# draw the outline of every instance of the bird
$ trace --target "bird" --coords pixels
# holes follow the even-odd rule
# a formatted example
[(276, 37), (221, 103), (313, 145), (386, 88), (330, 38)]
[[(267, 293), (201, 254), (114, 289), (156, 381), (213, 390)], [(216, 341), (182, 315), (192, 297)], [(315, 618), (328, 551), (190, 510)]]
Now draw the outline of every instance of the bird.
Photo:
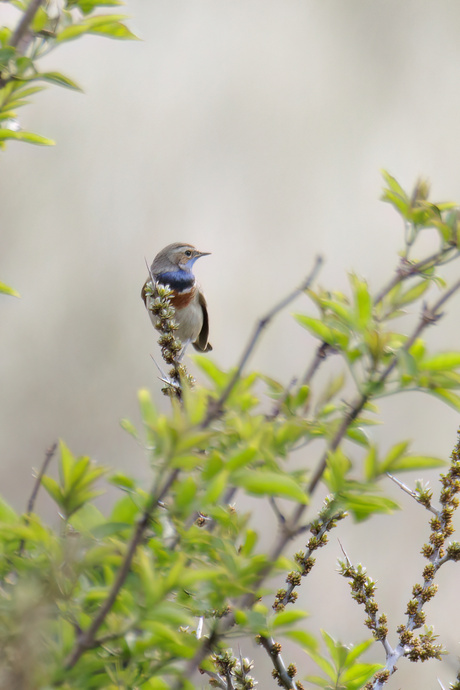
[(151, 296), (146, 287), (152, 280), (171, 289), (172, 293), (170, 300), (175, 310), (174, 319), (178, 327), (175, 333), (182, 343), (184, 352), (188, 344), (192, 343), (195, 349), (202, 353), (211, 351), (212, 347), (208, 340), (209, 324), (207, 305), (204, 295), (196, 281), (193, 271), (194, 264), (198, 258), (209, 255), (211, 252), (201, 252), (191, 245), (184, 243), (172, 243), (164, 248), (156, 255), (150, 268), (150, 274), (142, 289), (141, 295), (154, 326), (156, 325), (156, 317), (149, 308)]

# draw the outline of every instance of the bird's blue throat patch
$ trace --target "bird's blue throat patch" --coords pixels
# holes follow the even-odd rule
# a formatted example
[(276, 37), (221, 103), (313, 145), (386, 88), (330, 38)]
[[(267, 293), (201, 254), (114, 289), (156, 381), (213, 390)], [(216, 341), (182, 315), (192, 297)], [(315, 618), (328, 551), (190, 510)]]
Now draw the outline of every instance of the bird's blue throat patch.
[(181, 292), (189, 289), (194, 286), (195, 280), (194, 275), (184, 270), (178, 269), (180, 270), (162, 273), (156, 276), (157, 281), (163, 285), (167, 285), (172, 289)]

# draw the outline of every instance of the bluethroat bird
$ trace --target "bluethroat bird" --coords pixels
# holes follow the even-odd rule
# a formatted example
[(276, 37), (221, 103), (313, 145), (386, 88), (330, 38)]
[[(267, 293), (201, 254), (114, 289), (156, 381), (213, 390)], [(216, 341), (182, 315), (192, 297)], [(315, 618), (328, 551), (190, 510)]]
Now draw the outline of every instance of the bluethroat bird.
[(169, 245), (157, 254), (150, 268), (150, 275), (143, 287), (141, 294), (153, 324), (155, 325), (156, 318), (149, 308), (150, 295), (146, 293), (146, 287), (152, 278), (157, 282), (170, 288), (173, 294), (169, 299), (175, 310), (174, 320), (179, 327), (175, 333), (185, 347), (191, 342), (197, 351), (207, 352), (213, 349), (208, 341), (209, 325), (206, 300), (193, 274), (193, 267), (196, 260), (202, 256), (209, 255), (209, 252), (200, 252), (191, 245), (182, 243), (174, 243)]

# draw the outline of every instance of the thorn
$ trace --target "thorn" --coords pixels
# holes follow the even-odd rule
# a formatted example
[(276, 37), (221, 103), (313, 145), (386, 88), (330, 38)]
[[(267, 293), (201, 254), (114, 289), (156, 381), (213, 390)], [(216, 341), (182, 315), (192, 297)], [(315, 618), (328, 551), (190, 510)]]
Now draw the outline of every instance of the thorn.
[(341, 542), (339, 538), (338, 541), (343, 554), (346, 560), (348, 565), (351, 566), (352, 564)]

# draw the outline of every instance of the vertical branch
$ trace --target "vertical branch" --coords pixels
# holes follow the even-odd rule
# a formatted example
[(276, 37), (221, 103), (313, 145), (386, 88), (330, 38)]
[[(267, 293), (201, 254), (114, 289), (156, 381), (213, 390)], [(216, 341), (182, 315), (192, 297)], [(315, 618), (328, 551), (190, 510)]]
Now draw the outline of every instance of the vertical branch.
[[(42, 479), (57, 449), (57, 442), (54, 442), (47, 450), (41, 467), (36, 477), (33, 489), (27, 504), (26, 517), (26, 522), (28, 522), (28, 518), (33, 511), (35, 506), (35, 502), (40, 488)], [(20, 543), (18, 552), (21, 556), (23, 554), (25, 543), (25, 539), (22, 539)]]
[(55, 442), (47, 449), (44, 460), (40, 469), (36, 477), (36, 480), (30, 497), (27, 506), (27, 515), (29, 515), (33, 512), (37, 495), (41, 485), (41, 481), (56, 451), (57, 447), (57, 442)]
[(27, 32), (39, 8), (43, 2), (43, 0), (31, 0), (19, 23), (14, 32), (9, 45), (16, 48), (19, 46), (21, 40)]

